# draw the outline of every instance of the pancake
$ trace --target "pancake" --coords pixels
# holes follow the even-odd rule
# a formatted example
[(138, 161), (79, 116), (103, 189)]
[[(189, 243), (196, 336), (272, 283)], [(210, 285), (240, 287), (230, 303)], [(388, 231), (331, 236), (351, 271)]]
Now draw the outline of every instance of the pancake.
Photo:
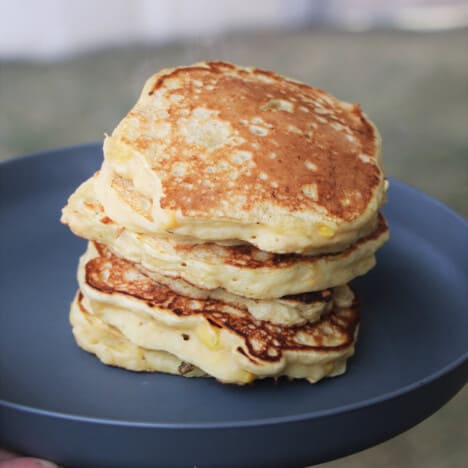
[(340, 294), (340, 287), (313, 292), (283, 296), (278, 298), (264, 299), (253, 299), (233, 294), (221, 288), (211, 289), (200, 289), (181, 279), (162, 275), (153, 271), (143, 269), (137, 265), (133, 265), (139, 270), (155, 281), (166, 286), (178, 294), (197, 299), (210, 299), (222, 302), (238, 308), (246, 309), (253, 317), (259, 320), (267, 320), (273, 323), (288, 325), (294, 325), (318, 320), (322, 314), (329, 312), (332, 308), (335, 295)]
[[(95, 187), (100, 181), (94, 177), (80, 186), (71, 197), (63, 211), (62, 222), (66, 223), (76, 235), (105, 244), (116, 254), (139, 265), (149, 273), (182, 280), (199, 289), (212, 291), (221, 289), (227, 293), (254, 299), (273, 299), (284, 296), (322, 290), (342, 285), (367, 272), (375, 265), (375, 252), (388, 238), (388, 229), (385, 221), (381, 215), (374, 230), (341, 252), (315, 255), (279, 254), (264, 252), (249, 244), (235, 245), (222, 245), (215, 243), (189, 243), (173, 236), (138, 234), (118, 224), (107, 215), (95, 195)], [(310, 314), (308, 320), (314, 319)]]
[(343, 374), (355, 348), (359, 325), (358, 301), (347, 283), (375, 266), (375, 253), (388, 238), (388, 225), (379, 210), (386, 198), (387, 183), (382, 170), (380, 133), (357, 105), (342, 102), (326, 92), (272, 72), (220, 62), (203, 62), (190, 66), (163, 70), (148, 79), (135, 106), (104, 142), (104, 160), (98, 172), (82, 184), (69, 199), (60, 219), (77, 235), (90, 241), (77, 269), (79, 289), (70, 309), (70, 319), (77, 344), (107, 364), (135, 371), (162, 372), (193, 377), (210, 376), (224, 383), (244, 385), (257, 379), (285, 377), (305, 379), (313, 383), (325, 377)]
[[(143, 274), (131, 263), (112, 254), (103, 255), (96, 251), (87, 254), (80, 263), (78, 275), (80, 290), (72, 306), (72, 318), (77, 306), (117, 331), (134, 345), (145, 350), (164, 351), (225, 383), (245, 384), (259, 378), (286, 376), (290, 378), (304, 378), (313, 383), (326, 376), (339, 375), (345, 371), (347, 359), (353, 354), (359, 319), (357, 305), (350, 288), (344, 288), (334, 302), (333, 310), (321, 316), (318, 321), (289, 327), (254, 318), (248, 311), (211, 299), (195, 299), (180, 295)], [(131, 366), (113, 359), (114, 365)]]
[(140, 233), (170, 233), (208, 241), (232, 240), (248, 242), (264, 251), (279, 253), (316, 253), (323, 247), (341, 250), (372, 231), (377, 223), (377, 213), (385, 198), (385, 183), (381, 163), (381, 144), (378, 132), (358, 106), (340, 101), (323, 91), (267, 71), (220, 62), (203, 62), (192, 66), (163, 70), (147, 80), (137, 104), (104, 142), (105, 159), (98, 177), (97, 194), (107, 215), (120, 225)]
[(119, 330), (105, 323), (85, 308), (82, 296), (79, 292), (73, 302), (70, 313), (70, 321), (75, 339), (81, 348), (97, 356), (104, 364), (123, 368), (134, 371), (161, 372), (192, 377), (199, 377), (207, 375), (192, 365), (183, 361), (164, 351), (147, 349), (137, 346), (129, 341)]
[[(290, 326), (318, 320), (322, 314), (332, 311), (335, 298), (339, 298), (344, 295), (342, 286), (325, 290), (285, 296), (278, 298), (267, 300), (252, 299), (232, 294), (220, 288), (212, 290), (200, 289), (185, 281), (180, 278), (173, 278), (154, 271), (150, 271), (131, 261), (133, 267), (156, 282), (167, 287), (177, 294), (196, 299), (210, 299), (224, 303), (234, 307), (247, 310), (256, 320), (267, 320), (273, 323)], [(114, 254), (104, 244), (96, 243), (89, 243), (88, 248), (80, 262), (86, 262), (96, 256), (109, 257)]]

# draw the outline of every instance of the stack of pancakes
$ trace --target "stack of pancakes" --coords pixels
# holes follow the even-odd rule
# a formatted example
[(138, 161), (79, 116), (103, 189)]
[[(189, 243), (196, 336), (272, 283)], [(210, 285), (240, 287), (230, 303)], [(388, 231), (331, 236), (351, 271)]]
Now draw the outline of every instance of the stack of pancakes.
[(104, 363), (138, 371), (158, 371), (190, 376), (213, 376), (221, 382), (243, 384), (265, 377), (305, 378), (311, 382), (345, 372), (347, 359), (353, 354), (359, 325), (357, 299), (347, 283), (375, 266), (375, 251), (388, 239), (388, 228), (379, 210), (385, 199), (386, 184), (381, 164), (381, 146), (378, 132), (357, 106), (342, 102), (325, 92), (270, 72), (221, 62), (202, 62), (189, 67), (162, 70), (148, 80), (137, 103), (104, 143), (104, 161), (99, 171), (76, 190), (63, 211), (62, 221), (76, 234), (90, 241), (78, 267), (79, 290), (70, 309), (74, 335), (80, 347), (97, 355)]

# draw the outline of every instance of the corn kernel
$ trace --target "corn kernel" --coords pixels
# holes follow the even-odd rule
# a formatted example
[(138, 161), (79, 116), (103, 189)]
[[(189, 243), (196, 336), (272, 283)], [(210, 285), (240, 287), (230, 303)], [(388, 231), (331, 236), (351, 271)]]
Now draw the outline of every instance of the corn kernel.
[(240, 371), (239, 378), (239, 382), (242, 383), (246, 383), (244, 384), (251, 383), (255, 378), (255, 374), (252, 373), (247, 371)]
[(212, 350), (216, 350), (220, 348), (220, 344), (219, 335), (220, 335), (219, 330), (205, 323), (196, 329), (195, 334), (202, 343), (207, 347)]
[(108, 160), (118, 162), (116, 163), (121, 163), (127, 161), (131, 158), (131, 154), (127, 151), (123, 151), (119, 150), (120, 151), (114, 151), (108, 152), (106, 156)]
[(170, 211), (167, 215), (164, 226), (165, 229), (171, 229), (177, 226), (178, 224), (177, 218), (175, 213), (172, 211)]
[(318, 229), (319, 235), (325, 238), (332, 238), (335, 234), (335, 230), (328, 226), (321, 224)]

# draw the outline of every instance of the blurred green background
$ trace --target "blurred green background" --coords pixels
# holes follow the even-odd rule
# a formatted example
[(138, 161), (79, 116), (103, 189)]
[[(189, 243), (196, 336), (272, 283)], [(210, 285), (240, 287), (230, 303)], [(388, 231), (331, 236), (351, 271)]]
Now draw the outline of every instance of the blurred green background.
[[(50, 148), (102, 140), (104, 133), (109, 133), (135, 102), (146, 78), (163, 67), (182, 65), (205, 59), (221, 59), (273, 70), (327, 90), (341, 99), (358, 103), (377, 125), (383, 137), (384, 159), (387, 174), (411, 184), (440, 200), (463, 216), (468, 216), (468, 28), (428, 28), (433, 30), (403, 30), (393, 27), (341, 28), (334, 24), (325, 25), (312, 15), (308, 21), (288, 27), (251, 27), (241, 31), (219, 31), (209, 34), (196, 34), (159, 41), (125, 41), (117, 46), (102, 46), (51, 57), (0, 56), (0, 160)], [(465, 468), (468, 464), (468, 391), (465, 387), (449, 404), (418, 426), (387, 442), (358, 454), (321, 465), (325, 468), (363, 467), (401, 468)]]

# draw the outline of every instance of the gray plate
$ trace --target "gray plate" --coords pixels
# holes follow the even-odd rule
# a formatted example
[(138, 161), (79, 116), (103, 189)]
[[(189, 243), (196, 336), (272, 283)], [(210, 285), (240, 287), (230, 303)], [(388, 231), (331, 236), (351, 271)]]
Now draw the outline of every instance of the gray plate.
[(343, 456), (386, 440), (423, 420), (443, 405), (466, 383), (468, 372), (468, 251), (468, 224), (437, 201), (393, 180), (385, 212), (391, 225), (391, 241), (378, 253), (378, 267), (354, 283), (362, 302), (362, 320), (357, 352), (344, 376), (312, 385), (302, 382), (262, 382), (243, 388), (222, 385), (210, 379), (191, 380), (176, 376), (134, 373), (107, 367), (75, 345), (68, 321), (68, 307), (76, 288), (75, 269), (85, 244), (59, 223), (60, 210), (75, 187), (97, 169), (102, 157), (100, 146), (92, 144), (28, 156), (0, 165), (0, 242), (2, 266), (0, 288), (0, 435), (4, 445), (23, 453), (43, 457), (71, 467), (153, 467), (249, 467), (302, 466)]

